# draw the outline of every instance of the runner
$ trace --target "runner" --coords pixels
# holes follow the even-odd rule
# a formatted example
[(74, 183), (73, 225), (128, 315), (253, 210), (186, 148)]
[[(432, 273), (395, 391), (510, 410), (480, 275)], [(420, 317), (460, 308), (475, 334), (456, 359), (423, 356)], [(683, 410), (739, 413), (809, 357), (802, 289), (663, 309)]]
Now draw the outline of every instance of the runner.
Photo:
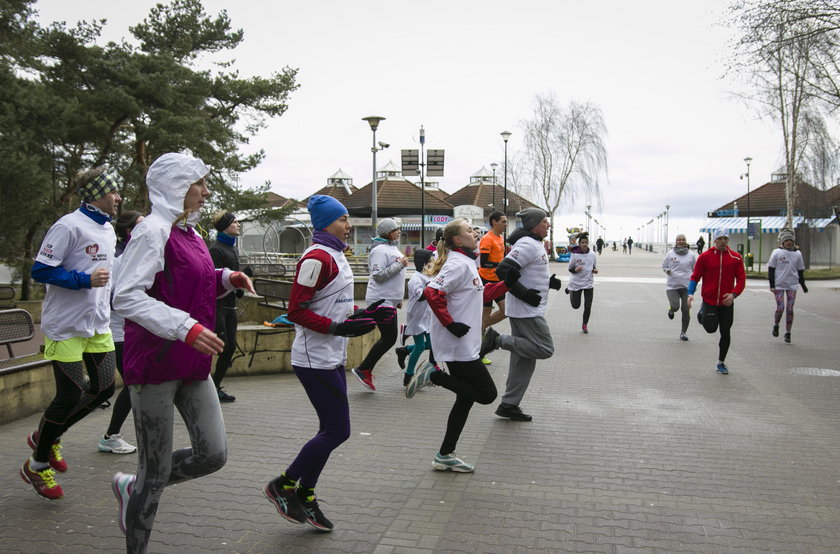
[[(796, 248), (794, 241), (794, 233), (788, 229), (783, 229), (779, 235), (780, 247), (773, 251), (768, 262), (768, 276), (770, 288), (774, 295), (776, 303), (772, 336), (779, 337), (779, 326), (783, 312), (786, 310), (786, 331), (784, 335), (784, 342), (791, 343), (791, 330), (794, 317), (793, 311), (798, 288), (801, 284), (804, 293), (808, 292), (804, 275), (804, 262), (801, 254)], [(784, 301), (787, 295), (787, 302)]]
[[(488, 218), (490, 229), (481, 239), (479, 243), (480, 260), (479, 269), (479, 274), (484, 284), (499, 282), (500, 280), (496, 273), (496, 268), (505, 256), (505, 247), (504, 234), (508, 225), (508, 219), (502, 211), (493, 211)], [(492, 309), (492, 301), (484, 304), (482, 316), (482, 331), (506, 318), (504, 296), (497, 301), (498, 309), (493, 314)], [(492, 360), (482, 356), (482, 363), (491, 364)]]
[(594, 275), (598, 273), (596, 255), (589, 247), (589, 240), (588, 233), (583, 232), (578, 237), (579, 252), (572, 252), (568, 265), (571, 276), (567, 289), (570, 295), (571, 307), (576, 310), (580, 308), (582, 293), (584, 297), (584, 306), (582, 332), (588, 335), (588, 322), (590, 318), (592, 302), (594, 295)]
[(689, 340), (686, 334), (690, 321), (690, 311), (688, 307), (688, 285), (696, 260), (695, 255), (691, 252), (684, 234), (678, 234), (675, 241), (675, 245), (666, 255), (661, 266), (666, 275), (666, 293), (669, 303), (668, 317), (673, 320), (675, 312), (679, 309), (681, 313), (681, 327), (680, 340), (685, 341)]
[[(431, 311), (423, 293), (431, 278), (433, 252), (426, 250), (419, 250), (414, 253), (415, 272), (409, 280), (407, 288), (408, 292), (406, 315), (406, 323), (403, 330), (403, 336), (411, 336), (414, 344), (407, 346), (401, 346), (396, 349), (399, 367), (405, 370), (403, 382), (403, 386), (407, 386), (414, 373), (420, 357), (425, 350), (429, 350), (430, 354), (429, 361), (434, 363), (434, 358), (432, 354), (429, 330)], [(409, 361), (406, 367), (406, 357)]]

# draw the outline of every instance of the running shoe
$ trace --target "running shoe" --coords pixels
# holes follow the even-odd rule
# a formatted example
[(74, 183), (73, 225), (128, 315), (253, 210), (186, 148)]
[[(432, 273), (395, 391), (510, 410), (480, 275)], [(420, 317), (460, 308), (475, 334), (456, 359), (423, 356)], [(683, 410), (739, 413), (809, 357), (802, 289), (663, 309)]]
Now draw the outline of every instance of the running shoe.
[[(485, 358), (485, 355), (499, 348), (499, 333), (489, 326), (485, 331), (481, 343), (479, 354), (481, 358)], [(482, 362), (486, 363), (483, 359)]]
[(404, 373), (403, 384), (404, 387), (408, 386), (408, 385), (414, 374)]
[(109, 437), (111, 438), (100, 437), (98, 447), (99, 451), (104, 452), (108, 452), (116, 454), (129, 454), (134, 452), (137, 450), (136, 446), (132, 445), (124, 440), (121, 434), (114, 434)]
[(721, 374), (725, 375), (729, 373), (729, 371), (727, 367), (724, 362), (718, 362), (716, 368), (717, 372)]
[(779, 327), (778, 325), (774, 325), (772, 329), (771, 333), (773, 337), (778, 337), (779, 335)]
[(118, 472), (112, 476), (112, 490), (118, 502), (118, 522), (121, 530), (124, 535), (127, 533), (126, 518), (127, 505), (133, 490), (136, 479), (136, 475)]
[(519, 406), (500, 403), (495, 412), (497, 416), (509, 419), (515, 421), (532, 421), (532, 416), (523, 412)]
[(485, 357), (484, 356), (481, 360), (481, 362), (485, 365), (491, 365), (493, 362), (489, 358)]
[(674, 319), (674, 311), (671, 309), (669, 309), (668, 312), (668, 318), (672, 320)]
[(431, 384), (430, 378), (432, 373), (436, 371), (435, 366), (429, 362), (425, 362), (412, 378), (406, 387), (405, 396), (409, 399), (413, 397), (417, 391)]
[(300, 501), (305, 517), (306, 522), (320, 531), (329, 532), (333, 530), (333, 523), (325, 517), (322, 511), (320, 510), (317, 498), (314, 498), (309, 501)]
[(30, 461), (28, 458), (24, 463), (20, 470), (20, 475), (24, 481), (32, 486), (35, 492), (39, 497), (50, 500), (56, 500), (63, 498), (63, 489), (55, 482), (55, 472), (50, 466), (40, 471), (30, 469)]
[(791, 334), (790, 332), (786, 332), (784, 335), (784, 342), (787, 343), (791, 343)]
[[(50, 449), (49, 458), (49, 464), (52, 469), (60, 473), (67, 472), (68, 466), (61, 453), (61, 449), (60, 438), (53, 443)], [(32, 431), (27, 437), (27, 444), (33, 451), (37, 449), (38, 443), (38, 431)]]
[(442, 471), (448, 471), (468, 473), (474, 472), (474, 465), (469, 464), (458, 458), (454, 452), (447, 455), (442, 455), (438, 452), (435, 456), (432, 465), (435, 470)]
[(405, 369), (406, 365), (406, 359), (409, 354), (409, 349), (403, 346), (400, 346), (395, 349), (397, 356), (398, 364), (401, 369)]
[(362, 385), (371, 391), (376, 391), (376, 388), (373, 383), (372, 372), (371, 370), (365, 370), (354, 368), (351, 371), (356, 377)]
[(263, 491), (266, 498), (274, 505), (281, 517), (291, 522), (298, 524), (304, 523), (307, 519), (306, 513), (303, 508), (294, 488), (283, 488), (279, 483), (280, 479), (279, 477), (269, 482), (266, 486)]
[(680, 333), (680, 337), (679, 337), (681, 341), (688, 341), (689, 339), (685, 333)]
[(582, 333), (587, 334), (588, 334), (588, 328), (587, 324), (583, 324), (582, 327)]
[(220, 402), (231, 403), (235, 401), (236, 397), (232, 395), (228, 394), (220, 387), (217, 391), (218, 397)]

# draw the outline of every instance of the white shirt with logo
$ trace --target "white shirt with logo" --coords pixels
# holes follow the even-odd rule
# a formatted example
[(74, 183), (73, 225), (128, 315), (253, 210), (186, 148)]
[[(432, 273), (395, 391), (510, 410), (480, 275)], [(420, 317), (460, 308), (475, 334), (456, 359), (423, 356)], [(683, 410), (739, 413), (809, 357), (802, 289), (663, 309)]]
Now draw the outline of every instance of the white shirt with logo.
[(687, 288), (690, 280), (696, 260), (695, 254), (689, 251), (682, 255), (677, 254), (672, 248), (665, 257), (661, 266), (663, 270), (670, 270), (670, 274), (667, 274), (666, 281), (666, 290), (673, 290)]
[[(322, 289), (315, 292), (309, 304), (309, 309), (334, 321), (342, 322), (354, 311), (353, 286), (353, 273), (344, 253), (321, 244), (312, 244), (301, 257), (302, 262), (313, 249), (320, 249), (330, 254), (335, 261), (340, 273)], [(318, 332), (295, 323), (295, 338), (293, 342), (291, 355), (292, 365), (317, 369), (331, 370), (346, 363), (346, 345), (349, 338)]]
[(768, 262), (768, 266), (775, 269), (775, 288), (782, 290), (791, 290), (796, 291), (799, 287), (799, 281), (798, 270), (805, 270), (804, 261), (799, 251), (791, 251), (781, 248), (777, 248), (772, 253)]
[(516, 262), (521, 268), (521, 276), (519, 281), (525, 288), (538, 290), (542, 299), (539, 305), (535, 307), (519, 299), (509, 292), (505, 295), (505, 312), (508, 317), (521, 318), (544, 316), (548, 298), (549, 273), (548, 256), (542, 243), (529, 236), (524, 236), (514, 243), (506, 257)]
[[(110, 222), (98, 223), (77, 209), (61, 218), (47, 232), (35, 261), (51, 267), (62, 266), (65, 270), (82, 272), (90, 275), (100, 267), (110, 271), (114, 257), (116, 242), (116, 237)], [(106, 286), (76, 290), (48, 284), (42, 309), (41, 328), (45, 336), (54, 341), (66, 340), (75, 337), (91, 337), (96, 334), (109, 334), (111, 280)]]
[(595, 252), (591, 249), (586, 254), (577, 252), (571, 254), (569, 262), (569, 267), (583, 267), (582, 271), (571, 274), (568, 286), (569, 291), (574, 291), (592, 288), (594, 287), (594, 276), (593, 271), (597, 266), (597, 261)]
[(481, 339), (481, 329), (484, 287), (473, 259), (456, 251), (448, 253), (446, 261), (437, 276), (432, 279), (428, 286), (444, 292), (448, 311), (454, 321), (463, 323), (471, 327), (466, 335), (459, 338), (448, 331), (440, 322), (436, 316), (431, 316), (430, 335), (435, 357), (439, 361), (472, 361), (478, 359)]
[(430, 327), (431, 310), (427, 301), (418, 301), (432, 277), (421, 272), (415, 272), (408, 282), (408, 298), (406, 308), (406, 321), (405, 334), (412, 336), (428, 332)]

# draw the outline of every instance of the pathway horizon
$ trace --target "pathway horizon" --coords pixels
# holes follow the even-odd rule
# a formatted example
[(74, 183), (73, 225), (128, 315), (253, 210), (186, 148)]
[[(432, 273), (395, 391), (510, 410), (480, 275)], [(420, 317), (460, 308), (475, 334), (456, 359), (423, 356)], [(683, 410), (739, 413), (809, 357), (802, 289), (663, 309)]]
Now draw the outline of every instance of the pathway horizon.
[[(223, 405), (229, 448), (228, 464), (216, 474), (167, 488), (162, 497), (148, 552), (575, 552), (838, 552), (840, 542), (840, 281), (813, 281), (797, 298), (792, 345), (770, 335), (774, 302), (765, 281), (752, 280), (736, 303), (728, 377), (715, 374), (718, 335), (706, 335), (692, 314), (688, 343), (679, 341), (679, 318), (668, 320), (661, 255), (634, 250), (632, 256), (606, 250), (600, 258), (589, 335), (580, 334), (582, 310), (572, 310), (563, 291), (551, 291), (547, 316), (555, 343), (555, 357), (540, 362), (521, 407), (535, 418), (529, 423), (506, 421), (492, 414), (497, 404), (474, 406), (458, 447), (458, 456), (477, 466), (474, 474), (440, 473), (431, 468), (454, 396), (441, 388), (424, 389), (407, 401), (393, 351), (374, 370), (377, 393), (368, 392), (348, 373), (352, 425), (351, 438), (333, 453), (316, 488), (324, 512), (336, 525), (332, 534), (283, 521), (262, 494), (262, 486), (282, 471), (318, 427), (315, 414), (294, 374), (228, 378), (225, 385), (237, 402)], [(17, 473), (27, 455), (26, 435), (37, 426), (40, 413), (0, 427), (0, 549), (4, 552), (123, 552), (126, 544), (117, 524), (117, 503), (109, 486), (113, 472), (135, 472), (136, 456), (98, 453), (97, 439), (107, 426), (111, 410), (98, 410), (73, 427), (62, 440), (69, 471), (57, 477), (66, 494), (60, 501), (41, 501)], [(490, 368), (501, 396), (507, 371), (508, 352), (494, 351)], [(182, 422), (176, 417), (175, 447), (189, 442)], [(568, 283), (567, 264), (551, 263), (551, 271)], [(130, 417), (122, 433), (134, 444)], [(507, 321), (496, 330), (509, 333)]]

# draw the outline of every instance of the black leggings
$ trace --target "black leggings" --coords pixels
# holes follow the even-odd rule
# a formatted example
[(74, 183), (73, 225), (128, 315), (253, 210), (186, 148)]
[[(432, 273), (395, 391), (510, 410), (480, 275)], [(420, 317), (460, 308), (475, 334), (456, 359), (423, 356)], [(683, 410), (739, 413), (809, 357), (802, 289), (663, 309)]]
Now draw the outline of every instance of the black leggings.
[(487, 369), (486, 365), (479, 360), (475, 360), (467, 362), (446, 361), (449, 373), (435, 371), (431, 375), (431, 380), (434, 384), (450, 390), (456, 394), (455, 402), (449, 414), (445, 435), (440, 448), (440, 455), (446, 455), (455, 451), (456, 445), (467, 420), (471, 408), (475, 402), (485, 405), (493, 402), (497, 396), (497, 390), (494, 382)]
[(588, 324), (591, 312), (591, 308), (594, 294), (594, 288), (583, 289), (574, 291), (570, 291), (570, 296), (571, 306), (576, 310), (580, 308), (581, 302), (581, 293), (583, 293), (584, 298), (584, 302), (583, 325)]
[(381, 357), (389, 351), (393, 347), (397, 340), (399, 323), (395, 317), (390, 323), (376, 324), (380, 334), (380, 338), (373, 346), (363, 361), (359, 364), (358, 369), (365, 370), (372, 370)]
[(33, 457), (37, 462), (47, 462), (52, 444), (70, 427), (89, 414), (104, 401), (111, 397), (115, 389), (114, 378), (115, 355), (112, 351), (104, 353), (83, 353), (83, 361), (73, 362), (60, 362), (53, 360), (52, 364), (56, 385), (56, 395), (42, 417), (39, 427), (37, 448)]
[[(106, 434), (109, 436), (115, 434), (119, 434), (122, 426), (131, 410), (129, 387), (124, 384), (113, 405), (112, 416)], [(124, 342), (115, 342), (116, 367), (121, 377), (124, 377), (123, 372), (123, 356)]]
[(219, 388), (224, 377), (231, 364), (232, 357), (236, 349), (236, 334), (238, 323), (237, 310), (228, 308), (217, 307), (215, 333), (224, 341), (225, 345), (223, 350), (218, 356), (214, 372), (212, 378), (217, 389)]
[(719, 361), (724, 362), (731, 342), (730, 331), (734, 321), (734, 304), (730, 306), (713, 306), (703, 303), (701, 310), (703, 314), (701, 319), (704, 329), (709, 333), (713, 333), (719, 329), (721, 337), (719, 343)]

